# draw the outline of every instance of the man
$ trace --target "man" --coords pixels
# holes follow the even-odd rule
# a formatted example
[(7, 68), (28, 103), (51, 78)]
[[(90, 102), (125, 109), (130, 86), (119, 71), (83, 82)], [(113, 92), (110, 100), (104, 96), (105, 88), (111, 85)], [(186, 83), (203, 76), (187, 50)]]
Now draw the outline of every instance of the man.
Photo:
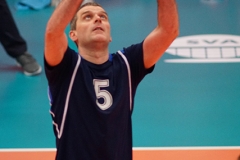
[(32, 55), (27, 52), (27, 44), (25, 40), (20, 35), (16, 25), (9, 8), (5, 0), (1, 0), (0, 3), (0, 31), (0, 41), (6, 51), (7, 54), (16, 60), (18, 64), (22, 67), (24, 74), (28, 76), (36, 75), (41, 73), (42, 69), (41, 67), (32, 56)]
[[(79, 159), (88, 160), (132, 160), (132, 131), (131, 116), (135, 94), (137, 86), (144, 76), (152, 71), (155, 64), (178, 34), (178, 20), (177, 9), (175, 0), (158, 0), (158, 25), (141, 43), (132, 45), (114, 54), (108, 54), (108, 46), (112, 39), (110, 33), (110, 26), (107, 13), (101, 6), (95, 3), (86, 3), (78, 10), (83, 0), (63, 0), (58, 6), (52, 15), (47, 25), (45, 39), (45, 68), (49, 86), (49, 94), (51, 106), (51, 113), (53, 121), (56, 138), (57, 152), (56, 159), (61, 160), (75, 160)], [(69, 35), (78, 47), (78, 54), (68, 47), (67, 38), (64, 31), (70, 21), (71, 30)]]

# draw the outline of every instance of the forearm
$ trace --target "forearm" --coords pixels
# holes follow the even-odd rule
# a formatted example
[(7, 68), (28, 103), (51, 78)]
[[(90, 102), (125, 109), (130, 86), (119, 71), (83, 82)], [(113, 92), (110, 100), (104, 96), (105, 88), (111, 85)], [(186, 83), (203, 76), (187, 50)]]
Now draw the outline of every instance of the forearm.
[(53, 13), (49, 20), (47, 24), (45, 35), (45, 47), (44, 51), (46, 59), (49, 65), (54, 66), (60, 63), (63, 57), (67, 47), (68, 46), (67, 37), (65, 33), (65, 30), (67, 26), (74, 16), (77, 11), (83, 0), (62, 0)]
[(52, 32), (57, 33), (61, 32), (60, 33), (65, 31), (65, 29), (70, 22), (77, 11), (83, 0), (62, 0), (59, 4), (54, 11), (47, 24), (46, 31), (51, 33)]
[(157, 0), (158, 8), (158, 27), (162, 29), (168, 33), (171, 33), (176, 32), (177, 35), (178, 33), (179, 24), (178, 19), (178, 14), (176, 0)]
[(158, 9), (158, 13), (157, 18), (158, 24), (156, 28), (148, 35), (144, 41), (143, 47), (144, 55), (144, 62), (145, 68), (149, 68), (155, 64), (178, 35), (179, 31), (178, 29), (179, 27), (178, 18), (177, 5), (175, 0), (157, 0)]

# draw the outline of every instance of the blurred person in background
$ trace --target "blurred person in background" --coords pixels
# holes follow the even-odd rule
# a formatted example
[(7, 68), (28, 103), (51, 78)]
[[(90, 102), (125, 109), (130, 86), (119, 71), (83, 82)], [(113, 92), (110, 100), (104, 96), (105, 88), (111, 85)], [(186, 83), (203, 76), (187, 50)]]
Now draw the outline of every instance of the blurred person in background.
[(6, 1), (7, 0), (0, 0), (0, 41), (7, 54), (11, 57), (15, 59), (18, 65), (23, 68), (23, 73), (28, 76), (31, 76), (40, 74), (42, 70), (41, 66), (39, 65), (35, 59), (27, 50), (27, 44), (20, 34), (17, 27), (10, 10)]

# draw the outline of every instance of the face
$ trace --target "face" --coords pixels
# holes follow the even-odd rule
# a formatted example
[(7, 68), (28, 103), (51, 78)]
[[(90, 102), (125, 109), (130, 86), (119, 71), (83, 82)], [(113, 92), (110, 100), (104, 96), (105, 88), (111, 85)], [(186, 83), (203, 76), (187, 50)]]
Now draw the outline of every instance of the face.
[(110, 26), (107, 13), (106, 13), (104, 9), (98, 6), (86, 6), (84, 7), (78, 11), (77, 16), (76, 26), (76, 30), (71, 30), (70, 33), (70, 38), (77, 43), (78, 46), (82, 46), (87, 45), (94, 42), (99, 42), (108, 44), (111, 40), (110, 30)]

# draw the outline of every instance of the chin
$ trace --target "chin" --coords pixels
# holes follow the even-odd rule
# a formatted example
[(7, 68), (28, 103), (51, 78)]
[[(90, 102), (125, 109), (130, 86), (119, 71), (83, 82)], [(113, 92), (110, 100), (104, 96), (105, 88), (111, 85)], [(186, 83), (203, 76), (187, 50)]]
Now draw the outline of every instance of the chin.
[(98, 37), (94, 37), (92, 40), (95, 42), (109, 42), (109, 39), (105, 38), (107, 37), (100, 36), (96, 36)]

